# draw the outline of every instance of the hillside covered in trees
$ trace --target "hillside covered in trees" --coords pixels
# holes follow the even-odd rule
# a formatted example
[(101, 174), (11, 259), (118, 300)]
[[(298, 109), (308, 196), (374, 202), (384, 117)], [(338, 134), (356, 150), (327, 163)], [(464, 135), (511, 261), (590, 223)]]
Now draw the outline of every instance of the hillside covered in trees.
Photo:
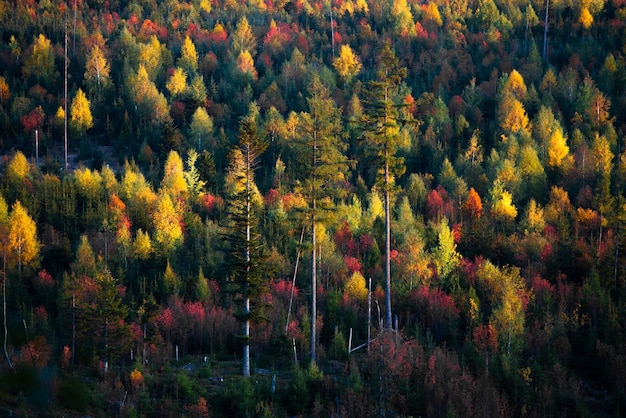
[(626, 0), (537, 1), (469, 0), (198, 0), (182, 1), (68, 0), (0, 0), (0, 253), (2, 257), (2, 354), (0, 364), (0, 407), (3, 413), (39, 416), (374, 416), (483, 417), (620, 416), (626, 412), (626, 167)]

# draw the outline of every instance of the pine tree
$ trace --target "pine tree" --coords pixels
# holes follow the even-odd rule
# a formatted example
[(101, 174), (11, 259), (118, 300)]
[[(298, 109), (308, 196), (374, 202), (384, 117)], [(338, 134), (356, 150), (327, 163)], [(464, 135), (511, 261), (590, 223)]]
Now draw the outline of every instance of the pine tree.
[(316, 309), (317, 271), (317, 224), (325, 219), (332, 205), (332, 199), (342, 192), (341, 183), (346, 181), (346, 174), (348, 167), (348, 161), (343, 153), (345, 147), (341, 140), (341, 113), (331, 96), (327, 87), (323, 85), (318, 77), (314, 76), (308, 90), (310, 96), (307, 100), (309, 111), (300, 115), (299, 129), (296, 146), (299, 179), (302, 185), (302, 189), (308, 203), (308, 215), (312, 230), (311, 243), (312, 247), (311, 306), (311, 364), (316, 362), (316, 321), (317, 313)]
[(389, 45), (385, 45), (378, 58), (377, 78), (369, 82), (368, 95), (364, 101), (364, 108), (363, 127), (367, 143), (377, 158), (378, 163), (382, 166), (383, 176), (381, 180), (385, 198), (385, 233), (386, 237), (385, 250), (385, 282), (386, 304), (385, 327), (392, 328), (391, 294), (390, 249), (391, 234), (390, 230), (391, 218), (391, 189), (394, 182), (394, 178), (403, 174), (405, 169), (403, 158), (396, 156), (400, 139), (400, 126), (402, 122), (399, 115), (402, 104), (398, 97), (398, 90), (407, 73), (406, 67), (399, 67), (399, 62)]
[(263, 308), (259, 297), (265, 292), (268, 285), (261, 269), (261, 263), (263, 258), (260, 235), (258, 231), (258, 220), (256, 212), (260, 201), (257, 197), (258, 191), (254, 182), (254, 171), (259, 158), (268, 145), (259, 137), (256, 119), (251, 116), (247, 116), (240, 122), (239, 131), (239, 143), (232, 151), (228, 177), (230, 182), (229, 193), (230, 200), (229, 209), (232, 228), (229, 236), (231, 263), (230, 277), (233, 290), (243, 298), (243, 309), (237, 316), (243, 324), (243, 333), (241, 337), (243, 344), (243, 376), (250, 377), (250, 328), (251, 322), (256, 322), (261, 319)]

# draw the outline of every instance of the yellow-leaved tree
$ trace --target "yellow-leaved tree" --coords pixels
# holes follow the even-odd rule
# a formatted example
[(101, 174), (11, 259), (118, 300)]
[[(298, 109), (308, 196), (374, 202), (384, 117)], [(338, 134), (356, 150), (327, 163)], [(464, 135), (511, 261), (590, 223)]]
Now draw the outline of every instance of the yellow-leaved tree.
[(349, 45), (342, 45), (341, 47), (339, 56), (334, 60), (333, 65), (339, 75), (347, 86), (349, 85), (353, 78), (360, 72), (362, 65), (357, 55), (352, 50)]
[(36, 258), (39, 253), (41, 245), (37, 238), (36, 226), (35, 221), (31, 218), (26, 210), (18, 200), (13, 205), (9, 221), (9, 225), (8, 246), (9, 254), (16, 264), (20, 272), (24, 265), (31, 264)]
[(251, 54), (248, 50), (244, 50), (239, 53), (237, 60), (237, 67), (242, 74), (249, 75), (253, 80), (257, 80), (258, 75), (254, 65), (254, 61)]
[(502, 222), (505, 226), (515, 221), (518, 213), (516, 206), (512, 202), (512, 196), (510, 192), (504, 189), (503, 183), (499, 180), (496, 180), (490, 193), (492, 204), (491, 210), (493, 215), (496, 220)]
[(82, 89), (79, 88), (73, 100), (70, 108), (71, 126), (81, 136), (83, 136), (85, 132), (93, 126), (93, 119), (90, 107), (90, 103)]
[(0, 77), (0, 106), (4, 106), (9, 100), (11, 96), (11, 94), (9, 86), (4, 77)]
[(176, 98), (184, 94), (187, 89), (187, 75), (182, 67), (177, 67), (167, 82), (166, 85), (167, 90), (169, 91), (172, 97)]
[(547, 148), (547, 164), (550, 168), (559, 169), (566, 172), (573, 163), (573, 159), (569, 152), (569, 148), (567, 144), (567, 139), (560, 127), (556, 127), (553, 131), (549, 138)]
[(187, 183), (184, 174), (184, 167), (182, 159), (178, 153), (178, 152), (171, 150), (164, 165), (164, 177), (161, 183), (161, 189), (167, 192), (174, 200), (187, 192)]
[(198, 57), (197, 52), (195, 46), (193, 42), (187, 34), (181, 48), (181, 55), (177, 61), (177, 65), (183, 68), (188, 74), (192, 74), (196, 72), (198, 68)]
[(95, 45), (90, 52), (86, 65), (86, 70), (84, 76), (91, 93), (95, 93), (99, 96), (102, 89), (107, 87), (111, 84), (110, 77), (110, 66), (103, 52), (98, 45)]
[(36, 263), (41, 245), (37, 238), (36, 224), (19, 201), (14, 202), (10, 215), (8, 215), (7, 204), (0, 195), (0, 242), (3, 259), (3, 306), (4, 328), (4, 352), (11, 368), (13, 368), (7, 349), (8, 332), (7, 323), (7, 307), (6, 296), (7, 268), (9, 265), (17, 267), (20, 274), (24, 266)]
[(589, 29), (593, 23), (594, 19), (592, 15), (587, 7), (583, 7), (581, 10), (579, 18), (579, 22), (583, 27), (585, 29)]
[(154, 240), (158, 246), (161, 254), (169, 258), (169, 256), (174, 249), (182, 243), (183, 239), (183, 233), (181, 225), (181, 218), (173, 202), (168, 193), (161, 192), (158, 199), (156, 211), (153, 216), (154, 230)]
[(362, 302), (366, 300), (368, 292), (366, 285), (366, 281), (363, 275), (359, 271), (355, 271), (348, 280), (345, 285), (344, 291), (350, 301), (358, 302)]

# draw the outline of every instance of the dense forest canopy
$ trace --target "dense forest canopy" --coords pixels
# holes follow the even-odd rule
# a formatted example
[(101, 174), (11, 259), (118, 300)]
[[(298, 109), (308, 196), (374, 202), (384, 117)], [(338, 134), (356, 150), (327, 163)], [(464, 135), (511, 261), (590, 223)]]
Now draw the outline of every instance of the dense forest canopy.
[(626, 202), (624, 198), (626, 108), (626, 1), (374, 0), (216, 0), (166, 1), (0, 0), (0, 252), (2, 256), (3, 346), (0, 380), (0, 406), (17, 414), (187, 416), (619, 416), (626, 408)]

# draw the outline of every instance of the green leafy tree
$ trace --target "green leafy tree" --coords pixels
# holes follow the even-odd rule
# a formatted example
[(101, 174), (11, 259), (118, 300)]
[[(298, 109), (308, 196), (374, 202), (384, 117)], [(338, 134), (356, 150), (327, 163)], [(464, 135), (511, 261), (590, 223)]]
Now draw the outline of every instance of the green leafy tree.
[(241, 313), (237, 317), (243, 324), (243, 376), (250, 377), (250, 324), (261, 319), (263, 308), (260, 298), (268, 286), (268, 282), (263, 273), (262, 266), (263, 258), (260, 235), (258, 231), (258, 207), (261, 201), (256, 198), (258, 192), (254, 180), (254, 171), (260, 156), (268, 145), (258, 134), (257, 122), (254, 116), (249, 115), (240, 122), (239, 133), (239, 142), (231, 154), (231, 160), (229, 170), (229, 179), (233, 183), (229, 189), (229, 211), (232, 222), (232, 228), (229, 236), (231, 261), (230, 276), (232, 284), (243, 300)]
[(447, 220), (444, 217), (444, 219), (439, 226), (438, 237), (438, 244), (433, 253), (433, 259), (439, 280), (453, 290), (458, 290), (458, 281), (453, 281), (453, 272), (456, 269), (461, 258), (460, 254), (456, 250), (456, 245), (453, 234), (449, 227)]
[(197, 143), (198, 150), (200, 150), (204, 142), (206, 144), (211, 137), (213, 130), (213, 119), (208, 114), (204, 107), (198, 107), (192, 116), (192, 119), (189, 128), (190, 136), (192, 141)]
[(252, 58), (256, 55), (256, 49), (257, 41), (247, 18), (244, 16), (239, 21), (235, 29), (231, 35), (231, 47), (230, 52), (233, 57), (239, 56), (242, 52), (247, 51)]
[(301, 120), (298, 126), (298, 137), (296, 141), (297, 151), (298, 177), (302, 185), (302, 192), (308, 204), (308, 215), (311, 226), (312, 264), (311, 289), (312, 293), (311, 306), (311, 362), (316, 363), (316, 333), (317, 303), (316, 299), (317, 281), (317, 233), (318, 223), (325, 221), (332, 206), (332, 198), (342, 194), (341, 184), (346, 181), (346, 175), (348, 167), (348, 161), (344, 154), (345, 146), (341, 140), (341, 113), (334, 101), (330, 96), (330, 92), (315, 75), (308, 89), (309, 96), (307, 99), (308, 111), (299, 115)]
[(27, 77), (31, 76), (46, 83), (52, 83), (58, 75), (58, 73), (55, 68), (54, 53), (51, 41), (43, 34), (39, 34), (35, 39), (24, 62), (23, 71), (24, 75)]
[(109, 362), (118, 359), (129, 350), (132, 339), (130, 328), (125, 321), (130, 309), (123, 304), (119, 291), (119, 284), (107, 268), (102, 268), (95, 278), (96, 289), (94, 295), (93, 302), (85, 307), (86, 316), (90, 322), (91, 337), (95, 339), (96, 352), (103, 356), (104, 366), (104, 372), (108, 371)]
[(406, 67), (399, 67), (399, 61), (390, 46), (386, 44), (378, 57), (377, 74), (376, 79), (368, 83), (367, 96), (364, 102), (363, 128), (370, 152), (375, 154), (377, 163), (382, 169), (382, 176), (381, 180), (385, 202), (385, 284), (386, 302), (385, 327), (392, 328), (390, 253), (391, 235), (390, 231), (391, 219), (391, 190), (394, 183), (394, 178), (403, 174), (405, 170), (404, 159), (396, 156), (401, 138), (400, 131), (401, 120), (399, 116), (402, 105), (398, 97), (399, 88), (407, 73)]

